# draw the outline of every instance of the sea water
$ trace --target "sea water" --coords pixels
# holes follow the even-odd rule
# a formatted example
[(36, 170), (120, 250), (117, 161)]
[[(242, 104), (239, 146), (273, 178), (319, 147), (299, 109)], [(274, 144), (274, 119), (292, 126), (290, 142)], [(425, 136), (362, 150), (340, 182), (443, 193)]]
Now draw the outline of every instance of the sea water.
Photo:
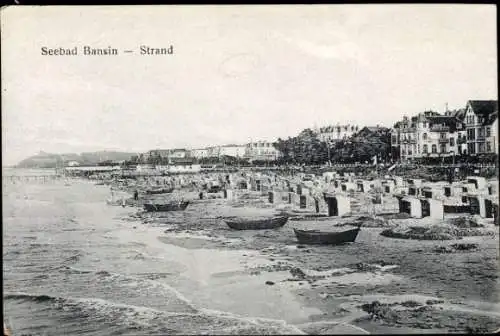
[[(252, 285), (244, 275), (240, 279), (236, 276), (241, 270), (241, 253), (236, 251), (190, 250), (162, 243), (158, 238), (162, 233), (161, 229), (125, 219), (137, 209), (107, 206), (105, 200), (109, 195), (109, 187), (96, 185), (84, 180), (60, 181), (12, 183), (3, 181), (3, 280), (5, 321), (16, 335), (26, 334), (43, 335), (79, 335), (230, 334), (301, 334), (301, 330), (283, 320), (285, 316), (301, 321), (307, 318), (307, 312), (287, 293), (266, 292), (266, 286), (253, 284), (256, 290), (248, 290)], [(226, 276), (212, 276), (233, 272), (232, 281)]]

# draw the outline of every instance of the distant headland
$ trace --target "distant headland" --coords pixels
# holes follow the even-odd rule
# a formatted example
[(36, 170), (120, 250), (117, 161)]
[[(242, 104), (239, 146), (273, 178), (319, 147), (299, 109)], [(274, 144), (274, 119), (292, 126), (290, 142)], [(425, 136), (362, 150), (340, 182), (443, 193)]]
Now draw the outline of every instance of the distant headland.
[(13, 167), (18, 168), (55, 168), (70, 165), (73, 163), (80, 165), (97, 165), (106, 162), (116, 162), (130, 159), (130, 157), (138, 153), (134, 153), (113, 151), (107, 151), (85, 152), (79, 154), (73, 153), (58, 154), (48, 153), (42, 151), (34, 156), (31, 156), (21, 161)]

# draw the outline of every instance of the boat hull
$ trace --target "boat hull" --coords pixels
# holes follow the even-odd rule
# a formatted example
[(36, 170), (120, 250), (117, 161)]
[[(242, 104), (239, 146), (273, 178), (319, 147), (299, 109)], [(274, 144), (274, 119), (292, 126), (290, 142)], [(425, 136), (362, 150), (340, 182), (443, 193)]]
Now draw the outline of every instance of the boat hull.
[(189, 203), (190, 202), (187, 201), (183, 202), (174, 202), (163, 204), (152, 204), (148, 203), (144, 204), (144, 209), (148, 212), (156, 212), (177, 211), (181, 211), (185, 210)]
[(331, 232), (309, 231), (294, 229), (295, 234), (299, 243), (304, 244), (336, 245), (342, 245), (340, 244), (350, 243), (355, 241), (360, 230), (359, 228), (349, 230), (340, 232)]
[(274, 229), (282, 227), (288, 221), (288, 217), (281, 216), (283, 217), (276, 217), (268, 219), (257, 220), (255, 219), (251, 220), (231, 219), (223, 219), (226, 223), (231, 229), (238, 230), (259, 230)]

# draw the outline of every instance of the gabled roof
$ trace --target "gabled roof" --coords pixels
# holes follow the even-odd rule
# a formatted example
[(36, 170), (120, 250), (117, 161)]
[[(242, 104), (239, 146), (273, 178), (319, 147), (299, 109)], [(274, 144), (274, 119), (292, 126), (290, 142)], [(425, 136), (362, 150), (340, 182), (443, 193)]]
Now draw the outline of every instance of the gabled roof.
[(496, 112), (491, 114), (486, 117), (483, 123), (484, 126), (488, 126), (494, 123), (494, 122), (498, 117), (498, 112)]
[(455, 117), (460, 120), (463, 120), (465, 116), (465, 109), (458, 109), (460, 110), (453, 111), (451, 115)]
[(498, 100), (469, 100), (468, 104), (469, 103), (473, 111), (476, 115), (479, 115), (486, 116), (493, 113), (498, 112)]

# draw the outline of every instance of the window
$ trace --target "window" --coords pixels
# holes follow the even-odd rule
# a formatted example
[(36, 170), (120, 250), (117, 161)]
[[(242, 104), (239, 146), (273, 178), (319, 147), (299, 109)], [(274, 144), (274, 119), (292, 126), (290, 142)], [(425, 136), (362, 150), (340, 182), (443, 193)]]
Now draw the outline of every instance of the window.
[(424, 154), (428, 153), (428, 146), (429, 145), (425, 144), (423, 146), (423, 153), (426, 153)]
[(432, 153), (437, 153), (437, 148), (436, 144), (433, 144), (432, 147)]
[(454, 146), (455, 144), (455, 139), (454, 138), (450, 138), (450, 146)]
[(423, 140), (427, 140), (427, 133), (423, 133), (422, 138)]
[(489, 137), (491, 136), (491, 129), (492, 128), (488, 127), (486, 129), (486, 136)]
[(485, 148), (483, 147), (485, 146), (484, 143), (479, 143), (478, 150), (479, 153), (483, 153)]
[(440, 133), (440, 138), (442, 139), (446, 139), (446, 136), (447, 134), (443, 132), (444, 133)]
[(440, 151), (441, 153), (445, 153), (446, 151), (446, 144), (441, 144), (440, 147)]
[(479, 128), (478, 131), (478, 137), (480, 138), (484, 137), (484, 128)]
[(418, 144), (417, 149), (417, 153), (420, 153), (420, 144)]
[(491, 143), (490, 142), (486, 142), (486, 151), (488, 152), (492, 152), (491, 145)]
[(397, 138), (394, 134), (392, 137), (392, 143), (395, 144), (397, 143)]
[(470, 140), (474, 140), (475, 138), (475, 129), (468, 129), (467, 132), (467, 139)]
[(402, 149), (401, 152), (402, 155), (405, 155), (405, 149)]

